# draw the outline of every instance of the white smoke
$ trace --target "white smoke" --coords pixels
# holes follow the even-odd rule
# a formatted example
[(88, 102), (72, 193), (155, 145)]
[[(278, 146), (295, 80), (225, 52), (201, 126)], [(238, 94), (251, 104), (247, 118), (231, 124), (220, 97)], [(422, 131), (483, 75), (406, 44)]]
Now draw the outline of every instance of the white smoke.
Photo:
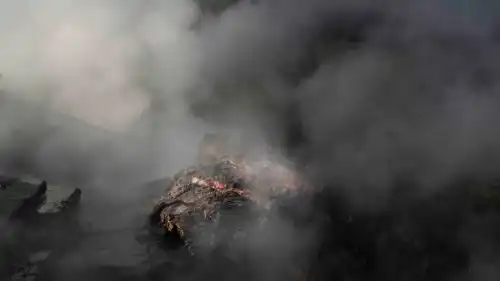
[[(30, 114), (14, 110), (1, 112), (0, 147), (4, 150), (17, 146), (12, 127), (19, 124), (29, 128), (32, 144), (18, 148), (45, 169), (67, 174), (84, 166), (91, 167), (90, 177), (97, 178), (103, 175), (125, 182), (134, 175), (132, 168), (142, 168), (142, 172), (157, 175), (171, 173), (194, 157), (197, 142), (204, 131), (222, 129), (236, 134), (259, 151), (266, 150), (270, 136), (279, 140), (286, 131), (283, 127), (290, 120), (283, 114), (293, 102), (298, 108), (291, 116), (299, 120), (309, 142), (303, 149), (320, 179), (343, 184), (351, 190), (363, 185), (363, 193), (353, 192), (355, 199), (363, 196), (374, 202), (397, 175), (408, 173), (427, 186), (436, 186), (466, 171), (497, 171), (500, 133), (496, 127), (498, 98), (498, 44), (487, 38), (495, 18), (490, 11), (468, 1), (453, 5), (445, 1), (334, 1), (242, 1), (219, 14), (205, 17), (193, 1), (185, 0), (86, 0), (22, 0), (14, 1), (0, 0), (0, 88), (11, 98), (23, 99), (50, 111), (61, 112), (107, 130), (132, 134), (117, 134), (102, 148), (97, 140), (85, 141), (86, 133), (68, 127), (42, 141), (37, 139), (39, 126), (46, 121), (43, 114)], [(345, 25), (355, 24), (356, 20), (343, 22), (344, 18), (367, 12), (380, 13), (389, 20), (377, 26), (371, 26), (361, 41), (352, 46), (336, 37)], [(283, 73), (300, 68), (309, 54), (323, 51), (323, 57), (316, 54), (314, 65), (290, 83)], [(209, 117), (223, 116), (210, 125), (195, 118), (191, 108), (192, 102), (200, 102)], [(114, 201), (118, 188), (102, 188), (110, 193), (102, 201)], [(322, 32), (335, 38), (331, 42), (321, 37)], [(110, 218), (102, 218), (104, 225), (114, 220), (113, 213)]]
[[(153, 80), (160, 88), (160, 93), (173, 109), (183, 108), (182, 93), (192, 81), (196, 67), (197, 55), (196, 40), (188, 30), (190, 24), (197, 15), (197, 8), (189, 1), (150, 1), (141, 4), (132, 2), (124, 3), (117, 1), (67, 1), (52, 0), (43, 2), (21, 1), (14, 3), (7, 1), (0, 2), (1, 17), (0, 36), (3, 46), (0, 56), (3, 88), (11, 94), (36, 102), (44, 102), (54, 109), (81, 119), (91, 124), (110, 129), (122, 130), (131, 125), (150, 106), (152, 94), (140, 84), (143, 77)], [(146, 56), (150, 56), (154, 67), (138, 71), (138, 67)]]

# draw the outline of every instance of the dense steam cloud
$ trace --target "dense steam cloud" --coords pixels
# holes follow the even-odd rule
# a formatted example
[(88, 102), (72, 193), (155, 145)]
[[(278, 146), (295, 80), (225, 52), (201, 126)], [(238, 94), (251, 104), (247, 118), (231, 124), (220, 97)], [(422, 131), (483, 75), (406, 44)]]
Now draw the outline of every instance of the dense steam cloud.
[[(382, 1), (377, 3), (330, 1), (297, 1), (293, 3), (280, 1), (263, 1), (254, 5), (244, 2), (227, 10), (215, 20), (208, 20), (201, 30), (205, 53), (202, 67), (215, 85), (207, 100), (209, 105), (217, 105), (217, 97), (225, 110), (250, 119), (276, 138), (282, 138), (293, 119), (304, 140), (299, 150), (324, 180), (347, 186), (352, 190), (363, 186), (378, 194), (400, 177), (411, 178), (426, 187), (435, 187), (468, 173), (486, 175), (496, 171), (497, 165), (492, 160), (498, 153), (498, 132), (493, 126), (498, 105), (498, 68), (494, 62), (497, 55), (493, 4), (464, 1), (460, 4), (443, 1), (422, 3)], [(217, 63), (225, 56), (223, 64)]]
[[(292, 159), (320, 186), (341, 186), (355, 202), (383, 204), (385, 194), (402, 179), (431, 190), (462, 177), (474, 176), (489, 177), (499, 172), (500, 130), (496, 123), (499, 118), (499, 44), (498, 5), (492, 1), (344, 1), (340, 0), (212, 1), (208, 0), (124, 1), (0, 0), (0, 86), (2, 97), (0, 108), (0, 151), (3, 155), (2, 166), (16, 165), (75, 182), (92, 182), (111, 198), (125, 190), (108, 186), (113, 180), (122, 184), (165, 176), (195, 159), (197, 141), (207, 131), (221, 131), (240, 140), (248, 151), (278, 153)], [(89, 124), (89, 129), (74, 126), (65, 115)], [(292, 230), (285, 230), (293, 242), (298, 235)], [(15, 136), (20, 129), (22, 142)]]
[[(165, 98), (174, 96), (187, 87), (187, 77), (193, 77), (192, 63), (194, 51), (190, 36), (186, 29), (197, 12), (189, 2), (177, 1), (168, 1), (168, 8), (159, 6), (164, 4), (151, 2), (137, 6), (132, 3), (91, 1), (68, 3), (61, 1), (50, 1), (43, 3), (2, 3), (3, 18), (2, 33), (4, 48), (2, 55), (4, 82), (4, 87), (20, 96), (37, 101), (46, 100), (56, 110), (71, 114), (92, 124), (106, 128), (117, 129), (130, 125), (149, 106), (151, 93), (140, 84), (148, 83), (150, 87), (160, 87), (165, 93)], [(153, 56), (154, 64), (141, 70), (141, 62), (147, 56)], [(150, 79), (154, 82), (140, 80)], [(183, 103), (176, 101), (177, 106)]]
[[(199, 137), (198, 129), (191, 120), (183, 95), (196, 78), (199, 53), (194, 33), (189, 30), (189, 26), (196, 18), (198, 11), (194, 3), (187, 1), (150, 1), (146, 3), (130, 1), (75, 1), (70, 3), (55, 0), (42, 3), (26, 1), (11, 3), (7, 1), (1, 2), (2, 22), (0, 26), (3, 49), (1, 56), (2, 66), (2, 93), (6, 98), (3, 106), (8, 107), (18, 106), (20, 99), (29, 105), (22, 112), (5, 113), (3, 132), (7, 136), (0, 140), (6, 151), (12, 151), (11, 131), (20, 129), (32, 138), (37, 138), (37, 143), (27, 145), (31, 153), (25, 162), (38, 162), (37, 166), (44, 166), (45, 170), (56, 170), (69, 164), (77, 168), (73, 172), (93, 166), (127, 166), (131, 169), (142, 165), (128, 165), (132, 160), (137, 163), (154, 155), (164, 154), (159, 158), (166, 159), (165, 150), (175, 154), (176, 162), (195, 154), (189, 152)], [(118, 132), (116, 136), (75, 125), (59, 113), (66, 114), (105, 131)], [(59, 128), (58, 133), (38, 133), (47, 131), (48, 126)], [(114, 150), (112, 157), (100, 155), (98, 151)], [(49, 159), (59, 163), (51, 169), (44, 163)], [(166, 140), (166, 126), (173, 137)], [(101, 164), (104, 160), (112, 163)], [(102, 143), (110, 144), (102, 148)], [(148, 114), (154, 110), (157, 114)]]
[[(481, 153), (495, 153), (496, 131), (487, 120), (495, 120), (497, 67), (493, 64), (497, 55), (494, 37), (493, 4), (464, 1), (460, 4), (441, 1), (431, 3), (350, 1), (227, 1), (225, 5), (204, 1), (195, 2), (187, 1), (90, 1), (69, 3), (54, 0), (46, 2), (2, 2), (2, 90), (9, 95), (33, 101), (51, 110), (71, 115), (93, 125), (113, 131), (141, 131), (145, 145), (172, 152), (175, 138), (197, 139), (208, 126), (230, 127), (250, 138), (267, 139), (282, 145), (292, 116), (308, 142), (303, 153), (339, 182), (358, 185), (387, 186), (397, 173), (416, 173), (423, 184), (434, 184), (446, 179), (475, 161)], [(197, 120), (200, 116), (208, 120), (204, 125)]]

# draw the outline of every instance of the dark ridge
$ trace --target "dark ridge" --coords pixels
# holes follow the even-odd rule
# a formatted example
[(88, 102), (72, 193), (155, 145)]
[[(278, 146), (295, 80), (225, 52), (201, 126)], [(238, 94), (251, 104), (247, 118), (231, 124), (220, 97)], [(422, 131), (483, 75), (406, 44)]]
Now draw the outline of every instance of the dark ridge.
[(38, 213), (38, 208), (46, 201), (47, 182), (43, 181), (38, 187), (35, 193), (31, 196), (23, 201), (19, 207), (11, 214), (9, 220), (12, 221), (18, 220), (21, 221), (29, 221), (36, 217)]

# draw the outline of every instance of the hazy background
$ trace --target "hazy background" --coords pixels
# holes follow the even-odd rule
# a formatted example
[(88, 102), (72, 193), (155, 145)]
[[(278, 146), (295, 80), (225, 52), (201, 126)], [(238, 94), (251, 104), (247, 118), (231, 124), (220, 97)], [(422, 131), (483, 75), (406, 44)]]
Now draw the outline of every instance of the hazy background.
[(197, 142), (206, 131), (223, 131), (258, 151), (273, 151), (308, 165), (307, 171), (319, 185), (335, 184), (345, 189), (354, 203), (362, 207), (383, 206), (386, 193), (397, 180), (404, 178), (428, 191), (461, 177), (474, 176), (489, 177), (498, 173), (500, 148), (499, 105), (499, 65), (500, 26), (497, 19), (500, 6), (494, 1), (336, 1), (306, 0), (244, 1), (174, 0), (124, 1), (0, 0), (0, 92), (0, 148), (2, 169), (25, 169), (53, 179), (87, 187), (83, 196), (102, 207), (93, 207), (88, 218), (108, 226), (116, 217), (102, 215), (110, 206), (135, 213), (136, 198), (145, 192), (136, 188), (136, 183), (168, 175), (195, 159)]
[[(33, 127), (33, 132), (48, 124), (58, 128), (57, 134), (49, 133), (30, 154), (32, 163), (46, 157), (67, 167), (62, 151), (87, 150), (70, 161), (98, 162), (92, 148), (100, 141), (114, 147), (115, 166), (134, 165), (130, 162), (152, 162), (167, 174), (170, 166), (193, 157), (193, 146), (204, 132), (223, 128), (246, 134), (249, 143), (265, 140), (274, 146), (284, 146), (291, 121), (301, 126), (308, 161), (326, 169), (338, 181), (364, 185), (386, 186), (396, 173), (408, 170), (430, 184), (468, 167), (483, 152), (489, 155), (496, 153), (498, 132), (495, 128), (497, 101), (497, 28), (495, 20), (495, 4), (490, 1), (422, 1), (417, 4), (412, 1), (267, 1), (227, 3), (208, 1), (52, 1), (30, 1), (2, 2), (0, 29), (2, 48), (0, 53), (4, 115), (1, 142), (3, 147), (11, 147), (11, 129)], [(64, 113), (99, 129), (83, 132), (55, 113)], [(31, 109), (13, 111), (10, 100), (24, 100)]]

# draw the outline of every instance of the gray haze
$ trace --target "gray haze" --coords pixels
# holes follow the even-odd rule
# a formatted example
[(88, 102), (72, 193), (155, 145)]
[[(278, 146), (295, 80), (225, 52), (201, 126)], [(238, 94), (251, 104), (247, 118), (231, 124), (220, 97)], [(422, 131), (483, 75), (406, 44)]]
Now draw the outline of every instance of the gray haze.
[[(198, 140), (207, 131), (222, 131), (242, 140), (254, 150), (284, 153), (292, 116), (301, 127), (306, 140), (296, 150), (318, 182), (346, 186), (355, 202), (378, 204), (395, 179), (408, 176), (428, 190), (468, 174), (486, 176), (498, 172), (500, 150), (499, 105), (499, 25), (496, 21), (498, 5), (491, 1), (358, 1), (241, 1), (217, 13), (209, 14), (192, 1), (182, 0), (151, 1), (61, 1), (0, 0), (0, 86), (2, 93), (0, 139), (0, 151), (7, 159), (2, 162), (7, 168), (21, 153), (26, 165), (57, 178), (98, 187), (96, 192), (104, 203), (123, 196), (130, 200), (142, 192), (125, 186), (144, 180), (160, 178), (193, 161)], [(88, 124), (88, 129), (77, 127), (60, 114), (68, 115)], [(12, 137), (15, 130), (23, 132), (29, 141), (20, 143)], [(337, 34), (355, 33), (356, 40)], [(295, 238), (294, 231), (287, 231), (292, 242)]]
[[(466, 1), (451, 5), (446, 1), (425, 1), (421, 3), (384, 1), (369, 5), (364, 1), (290, 1), (261, 1), (256, 4), (242, 1), (215, 15), (205, 17), (196, 4), (190, 1), (66, 1), (50, 0), (42, 3), (29, 1), (1, 2), (2, 19), (0, 23), (2, 75), (2, 91), (10, 98), (27, 100), (51, 111), (67, 114), (117, 135), (134, 133), (137, 143), (113, 137), (123, 149), (153, 150), (150, 155), (161, 155), (163, 163), (169, 158), (192, 157), (191, 148), (203, 133), (219, 126), (260, 139), (279, 139), (284, 134), (282, 113), (292, 104), (309, 140), (307, 150), (314, 162), (335, 173), (327, 172), (339, 180), (362, 185), (386, 185), (393, 175), (406, 167), (433, 181), (459, 170), (486, 148), (495, 150), (497, 131), (491, 123), (496, 119), (497, 89), (496, 45), (490, 37), (494, 7)], [(338, 26), (357, 25), (355, 17), (370, 13), (381, 18), (363, 30), (362, 42), (346, 49), (340, 39), (328, 39)], [(49, 143), (80, 143), (63, 139), (79, 138), (66, 127), (58, 137), (48, 136), (49, 144), (42, 146), (41, 154), (57, 152), (57, 146)], [(286, 75), (309, 60), (316, 61), (309, 71), (290, 79)], [(23, 119), (13, 115), (12, 120), (11, 124)]]

